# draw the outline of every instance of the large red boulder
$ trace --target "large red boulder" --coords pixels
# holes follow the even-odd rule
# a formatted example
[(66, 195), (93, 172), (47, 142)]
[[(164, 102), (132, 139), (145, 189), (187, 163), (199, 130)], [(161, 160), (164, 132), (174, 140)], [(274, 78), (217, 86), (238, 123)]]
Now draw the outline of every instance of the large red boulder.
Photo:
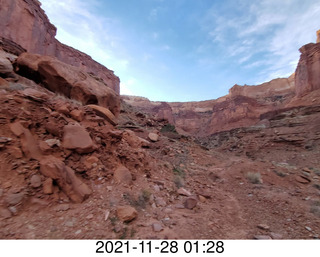
[(64, 133), (63, 138), (63, 142), (62, 144), (64, 148), (74, 150), (78, 152), (79, 153), (88, 153), (93, 151), (95, 147), (95, 146), (91, 138), (89, 133), (87, 132), (85, 128), (80, 125), (76, 124), (72, 124), (70, 125), (66, 125), (63, 130)]

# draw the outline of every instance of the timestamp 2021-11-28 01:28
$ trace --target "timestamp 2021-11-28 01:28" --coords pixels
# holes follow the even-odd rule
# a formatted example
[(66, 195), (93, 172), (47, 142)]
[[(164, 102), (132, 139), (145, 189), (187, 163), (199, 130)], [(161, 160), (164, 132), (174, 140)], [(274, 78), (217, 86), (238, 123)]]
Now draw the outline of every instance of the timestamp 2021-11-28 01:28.
[(218, 254), (224, 252), (224, 241), (200, 240), (202, 241), (194, 240), (178, 241), (172, 240), (150, 241), (145, 240), (120, 241), (111, 241), (113, 240), (105, 241), (100, 240), (96, 242), (96, 253), (100, 254), (103, 253), (107, 254), (114, 253), (178, 253), (199, 253)]

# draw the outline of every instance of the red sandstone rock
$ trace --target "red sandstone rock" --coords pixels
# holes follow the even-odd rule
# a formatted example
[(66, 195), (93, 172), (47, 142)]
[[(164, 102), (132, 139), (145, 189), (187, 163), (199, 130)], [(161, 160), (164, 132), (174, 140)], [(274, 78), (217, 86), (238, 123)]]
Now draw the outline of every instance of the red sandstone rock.
[(159, 139), (159, 135), (155, 133), (150, 133), (149, 132), (148, 137), (152, 142), (157, 142)]
[(260, 116), (269, 111), (283, 107), (294, 95), (295, 88), (294, 85), (294, 74), (288, 78), (277, 79), (255, 86), (242, 86), (236, 85), (230, 89), (229, 94), (218, 99), (198, 102), (174, 103), (175, 102), (165, 104), (161, 102), (153, 102), (143, 97), (127, 96), (122, 96), (122, 99), (127, 103), (143, 111), (151, 114), (156, 118), (162, 117), (163, 119), (167, 119), (175, 126), (177, 131), (182, 134), (205, 136), (221, 131), (228, 130), (240, 127), (246, 127), (254, 125), (260, 121)]
[(120, 220), (124, 222), (128, 222), (131, 221), (137, 217), (137, 212), (133, 207), (126, 205), (128, 206), (119, 206), (117, 209), (117, 215)]
[(90, 188), (77, 177), (72, 169), (68, 167), (60, 160), (52, 156), (48, 156), (43, 158), (40, 162), (40, 170), (42, 174), (48, 177), (53, 179), (70, 199), (75, 202), (81, 202), (87, 198), (91, 193)]
[(300, 48), (301, 55), (295, 74), (296, 95), (299, 97), (316, 90), (320, 89), (320, 78), (319, 74), (320, 70), (320, 43), (315, 44), (311, 43)]
[(110, 124), (115, 125), (113, 126), (117, 125), (116, 119), (112, 112), (107, 108), (101, 106), (95, 105), (86, 105), (89, 107), (94, 110), (94, 111), (98, 116), (102, 117), (107, 120)]
[(46, 194), (52, 194), (53, 192), (53, 182), (52, 178), (48, 178), (44, 181), (43, 186), (43, 193)]
[(56, 32), (56, 27), (51, 24), (47, 16), (40, 6), (39, 1), (31, 0), (0, 0), (1, 11), (0, 16), (0, 26), (1, 36), (5, 38), (4, 43), (8, 41), (20, 45), (13, 48), (17, 54), (21, 53), (24, 49), (31, 53), (55, 56), (61, 61), (77, 67), (86, 72), (92, 73), (96, 76), (102, 79), (106, 86), (112, 89), (119, 95), (119, 88), (120, 80), (112, 71), (95, 61), (88, 55), (61, 43), (55, 38)]
[(132, 175), (130, 171), (125, 167), (124, 166), (120, 166), (114, 171), (114, 175), (113, 176), (116, 183), (126, 184), (128, 185), (132, 184)]
[(113, 114), (118, 115), (120, 108), (120, 100), (117, 94), (103, 83), (97, 80), (87, 73), (78, 68), (62, 62), (53, 57), (37, 55), (38, 54), (22, 53), (17, 60), (17, 66), (19, 70), (19, 73), (27, 77), (36, 81), (40, 81), (50, 90), (56, 93), (60, 93), (69, 98), (77, 100), (84, 104), (97, 104), (110, 109)]
[(66, 125), (63, 130), (64, 133), (63, 138), (62, 146), (67, 149), (73, 149), (79, 153), (88, 153), (93, 151), (94, 149), (94, 145), (89, 133), (85, 130), (85, 128), (78, 124), (73, 124), (75, 125), (70, 124), (72, 125)]
[(197, 200), (195, 197), (190, 197), (186, 199), (184, 203), (184, 207), (187, 209), (192, 209), (196, 207), (198, 201)]
[(70, 112), (70, 116), (75, 120), (79, 122), (81, 122), (83, 120), (84, 116), (84, 112), (81, 110), (75, 109)]

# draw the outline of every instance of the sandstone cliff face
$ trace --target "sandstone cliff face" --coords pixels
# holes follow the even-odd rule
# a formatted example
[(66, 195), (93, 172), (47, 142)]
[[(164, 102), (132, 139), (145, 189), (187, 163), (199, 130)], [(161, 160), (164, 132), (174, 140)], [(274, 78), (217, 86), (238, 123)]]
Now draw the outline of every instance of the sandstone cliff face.
[(315, 44), (311, 43), (300, 48), (301, 55), (296, 71), (295, 83), (296, 85), (296, 95), (299, 97), (316, 90), (320, 89), (320, 43)]
[(139, 108), (144, 111), (152, 114), (156, 117), (163, 117), (176, 126), (176, 129), (183, 134), (193, 135), (203, 137), (221, 131), (229, 130), (234, 128), (252, 126), (260, 121), (260, 117), (263, 113), (277, 109), (282, 108), (291, 100), (294, 95), (295, 88), (294, 81), (294, 74), (288, 78), (276, 79), (266, 83), (256, 86), (242, 86), (236, 85), (230, 89), (229, 94), (218, 99), (198, 102), (189, 102), (183, 103), (179, 102), (167, 103), (171, 108), (166, 105), (165, 111), (161, 108), (165, 103), (157, 102), (152, 102), (145, 98), (127, 96), (123, 98), (125, 102)]
[(18, 44), (28, 52), (38, 54), (55, 56), (61, 61), (74, 66), (79, 67), (85, 71), (103, 79), (106, 84), (118, 94), (119, 94), (119, 88), (120, 80), (113, 72), (95, 61), (88, 55), (61, 43), (55, 39), (56, 31), (56, 27), (51, 24), (47, 16), (40, 6), (40, 2), (36, 0), (0, 0), (1, 11), (0, 14), (0, 35), (2, 38), (10, 40)]

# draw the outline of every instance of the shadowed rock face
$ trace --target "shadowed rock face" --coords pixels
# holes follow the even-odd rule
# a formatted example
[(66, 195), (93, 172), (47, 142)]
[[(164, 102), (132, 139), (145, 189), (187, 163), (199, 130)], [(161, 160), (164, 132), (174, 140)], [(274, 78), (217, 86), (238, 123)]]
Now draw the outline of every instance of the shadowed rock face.
[(119, 113), (120, 100), (118, 95), (104, 83), (100, 81), (78, 68), (62, 62), (53, 57), (27, 53), (23, 53), (17, 59), (16, 64), (17, 72), (22, 75), (37, 82), (41, 82), (45, 87), (54, 92), (62, 94), (67, 97), (77, 100), (84, 104), (98, 104), (102, 106), (108, 107), (115, 116)]
[(44, 55), (56, 56), (61, 61), (74, 66), (79, 67), (84, 71), (91, 73), (103, 80), (107, 86), (111, 88), (119, 95), (119, 88), (120, 80), (112, 71), (95, 61), (89, 56), (73, 48), (61, 43), (55, 38), (57, 28), (51, 24), (47, 16), (40, 6), (40, 2), (36, 0), (0, 0), (1, 11), (0, 14), (0, 25), (1, 37), (5, 39), (0, 42), (10, 42), (12, 41), (21, 46), (20, 53), (13, 53), (17, 55), (21, 53), (24, 49), (29, 52)]

